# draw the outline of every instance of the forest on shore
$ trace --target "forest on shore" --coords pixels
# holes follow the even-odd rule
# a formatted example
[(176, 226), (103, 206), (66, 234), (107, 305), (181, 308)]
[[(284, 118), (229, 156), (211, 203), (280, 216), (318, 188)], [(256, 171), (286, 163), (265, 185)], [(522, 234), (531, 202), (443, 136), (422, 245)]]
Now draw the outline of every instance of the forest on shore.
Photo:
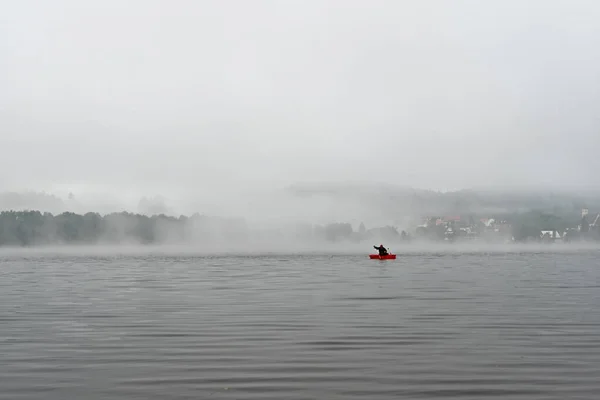
[[(332, 223), (323, 225), (301, 224), (277, 228), (263, 229), (249, 226), (244, 219), (203, 216), (199, 214), (175, 217), (162, 214), (152, 216), (123, 212), (103, 215), (91, 212), (84, 214), (66, 212), (55, 215), (47, 212), (33, 211), (0, 211), (0, 246), (28, 246), (66, 244), (130, 243), (143, 244), (215, 242), (240, 243), (250, 240), (276, 241), (285, 238), (295, 241), (310, 242), (329, 242), (375, 240), (385, 240), (388, 244), (420, 239), (429, 240), (448, 240), (448, 225), (435, 225), (404, 231), (392, 226), (375, 227), (367, 230), (363, 223), (355, 230), (351, 223)], [(472, 216), (468, 219), (475, 221), (471, 230), (485, 240), (496, 241), (514, 240), (519, 241), (536, 240), (542, 237), (541, 232), (558, 231), (561, 237), (570, 232), (570, 239), (581, 238), (580, 232), (582, 225), (587, 238), (600, 240), (600, 226), (590, 226), (586, 219), (566, 218), (546, 213), (532, 212), (503, 216), (505, 230), (491, 229)], [(462, 232), (456, 228), (453, 232)]]
[[(274, 228), (264, 229), (250, 228), (244, 219), (203, 216), (199, 214), (175, 217), (162, 214), (151, 216), (126, 212), (114, 213), (103, 215), (91, 212), (82, 215), (70, 212), (54, 215), (48, 212), (32, 211), (0, 211), (0, 246), (27, 246), (61, 244), (133, 243), (143, 244), (214, 242), (242, 243), (250, 239), (279, 240), (285, 235), (296, 240), (306, 241), (310, 240), (333, 241), (350, 238), (354, 232), (350, 223), (336, 223), (324, 225), (296, 224), (283, 230)], [(392, 228), (382, 228), (381, 232), (390, 234), (397, 232)]]

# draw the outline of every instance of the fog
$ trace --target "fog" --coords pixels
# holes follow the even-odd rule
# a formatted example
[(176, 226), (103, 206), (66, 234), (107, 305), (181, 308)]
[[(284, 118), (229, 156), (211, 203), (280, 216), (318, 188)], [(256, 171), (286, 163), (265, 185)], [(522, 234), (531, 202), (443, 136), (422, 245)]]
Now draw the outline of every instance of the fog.
[(167, 245), (145, 246), (119, 244), (121, 245), (47, 246), (32, 248), (18, 248), (14, 247), (0, 248), (0, 258), (21, 257), (77, 256), (92, 257), (106, 257), (111, 258), (125, 256), (136, 256), (145, 257), (150, 255), (172, 257), (222, 257), (234, 255), (242, 257), (249, 256), (262, 256), (317, 255), (334, 257), (359, 256), (376, 265), (382, 263), (411, 262), (412, 257), (417, 256), (439, 257), (463, 254), (478, 254), (484, 257), (514, 254), (534, 254), (551, 253), (562, 254), (579, 253), (598, 250), (598, 246), (593, 243), (581, 243), (565, 245), (524, 244), (443, 244), (423, 243), (397, 246), (389, 248), (399, 257), (395, 261), (368, 260), (369, 245), (361, 247), (349, 244), (315, 244), (311, 245), (289, 242), (278, 246), (274, 246), (267, 243), (229, 247), (223, 243), (214, 247), (208, 247), (184, 245)]
[(600, 109), (600, 3), (593, 1), (373, 1), (160, 1), (34, 1), (3, 2), (0, 17), (0, 129), (3, 145), (0, 160), (0, 188), (7, 192), (43, 191), (60, 199), (59, 203), (49, 197), (33, 206), (13, 206), (55, 212), (131, 212), (243, 217), (256, 224), (282, 224), (294, 221), (387, 224), (402, 226), (405, 217), (415, 217), (426, 211), (408, 203), (395, 208), (360, 197), (299, 197), (286, 191), (291, 185), (354, 182), (368, 191), (378, 191), (367, 183), (444, 191), (468, 188), (513, 190), (533, 187), (579, 194), (599, 189)]

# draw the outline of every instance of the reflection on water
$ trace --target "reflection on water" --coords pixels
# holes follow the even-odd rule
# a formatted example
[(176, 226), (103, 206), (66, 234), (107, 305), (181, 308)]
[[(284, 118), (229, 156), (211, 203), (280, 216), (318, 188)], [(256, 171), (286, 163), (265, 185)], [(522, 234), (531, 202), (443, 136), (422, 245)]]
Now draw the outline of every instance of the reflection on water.
[(399, 398), (508, 399), (597, 399), (600, 392), (600, 270), (597, 253), (578, 254), (412, 255), (383, 263), (353, 256), (178, 257), (160, 256), (87, 257), (59, 256), (6, 256), (0, 260), (0, 399), (395, 399)]

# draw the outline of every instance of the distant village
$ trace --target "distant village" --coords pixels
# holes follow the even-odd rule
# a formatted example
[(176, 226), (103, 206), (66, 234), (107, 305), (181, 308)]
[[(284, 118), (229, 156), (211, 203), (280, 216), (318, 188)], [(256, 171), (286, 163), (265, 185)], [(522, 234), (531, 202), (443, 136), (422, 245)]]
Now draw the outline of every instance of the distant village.
[(588, 209), (581, 209), (581, 220), (571, 226), (561, 227), (557, 225), (565, 225), (564, 220), (559, 223), (553, 223), (552, 218), (556, 219), (556, 217), (549, 215), (536, 221), (528, 221), (521, 216), (516, 218), (512, 221), (505, 219), (498, 219), (490, 217), (476, 219), (472, 217), (450, 216), (442, 217), (436, 216), (423, 218), (422, 223), (415, 227), (413, 233), (404, 232), (399, 235), (409, 240), (416, 239), (442, 240), (451, 242), (460, 241), (511, 242), (542, 242), (546, 243), (559, 242), (569, 242), (581, 240), (600, 240), (600, 213), (590, 214)]
[(462, 216), (433, 216), (425, 217), (408, 229), (402, 230), (392, 225), (368, 228), (362, 222), (355, 231), (350, 223), (332, 223), (324, 225), (303, 224), (296, 226), (295, 238), (299, 240), (323, 240), (331, 242), (351, 241), (355, 242), (372, 241), (382, 241), (386, 243), (429, 241), (453, 243), (458, 242), (513, 243), (547, 243), (585, 241), (600, 241), (600, 213), (590, 214), (587, 209), (583, 209), (580, 216), (560, 217), (546, 213), (533, 211), (526, 213), (510, 215), (505, 218)]

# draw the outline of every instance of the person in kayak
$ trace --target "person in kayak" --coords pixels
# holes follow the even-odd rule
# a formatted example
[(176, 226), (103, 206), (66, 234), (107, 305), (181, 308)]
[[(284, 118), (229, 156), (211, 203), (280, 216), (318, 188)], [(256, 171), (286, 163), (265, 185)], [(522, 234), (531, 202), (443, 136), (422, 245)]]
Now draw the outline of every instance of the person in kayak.
[(378, 246), (373, 246), (375, 249), (379, 251), (379, 255), (381, 256), (385, 256), (388, 255), (388, 252), (386, 248), (382, 245)]

